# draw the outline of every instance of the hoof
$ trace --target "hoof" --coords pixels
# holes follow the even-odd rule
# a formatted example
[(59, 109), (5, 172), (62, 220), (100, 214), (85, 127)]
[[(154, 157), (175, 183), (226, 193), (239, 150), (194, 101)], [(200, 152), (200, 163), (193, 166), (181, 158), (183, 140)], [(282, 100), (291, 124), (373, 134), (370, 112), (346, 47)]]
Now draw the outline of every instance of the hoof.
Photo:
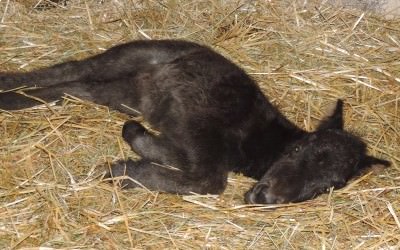
[(139, 123), (135, 121), (126, 121), (124, 125), (122, 131), (122, 136), (127, 143), (130, 143), (135, 137), (139, 135), (144, 135), (142, 134), (146, 133), (146, 129)]

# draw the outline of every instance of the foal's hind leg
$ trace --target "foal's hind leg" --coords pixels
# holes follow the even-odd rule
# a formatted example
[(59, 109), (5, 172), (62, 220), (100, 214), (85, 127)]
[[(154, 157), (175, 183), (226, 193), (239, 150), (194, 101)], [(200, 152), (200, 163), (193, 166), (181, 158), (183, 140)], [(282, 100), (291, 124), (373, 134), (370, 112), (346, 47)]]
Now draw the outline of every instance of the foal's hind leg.
[(55, 85), (51, 87), (47, 88), (41, 88), (26, 90), (22, 90), (26, 95), (11, 91), (7, 92), (0, 92), (0, 109), (7, 110), (17, 110), (32, 107), (38, 105), (43, 104), (43, 102), (50, 102), (60, 100), (64, 94), (68, 94), (90, 101), (94, 100), (87, 87), (84, 83), (80, 82), (74, 82), (72, 83)]
[[(0, 109), (5, 110), (18, 110), (43, 104), (43, 103), (33, 98), (31, 98), (15, 92), (3, 92), (5, 93), (0, 93)], [(49, 100), (43, 100), (46, 101), (51, 101)]]

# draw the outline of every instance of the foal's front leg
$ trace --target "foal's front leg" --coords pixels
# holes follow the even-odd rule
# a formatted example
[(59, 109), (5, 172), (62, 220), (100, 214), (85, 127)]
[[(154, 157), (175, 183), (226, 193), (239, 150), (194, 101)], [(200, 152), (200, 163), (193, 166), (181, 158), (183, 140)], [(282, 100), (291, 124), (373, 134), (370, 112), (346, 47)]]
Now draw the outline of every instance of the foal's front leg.
[[(142, 159), (138, 161), (129, 160), (116, 162), (111, 167), (111, 171), (107, 177), (128, 176), (121, 183), (123, 187), (131, 188), (132, 187), (145, 187), (151, 190), (182, 194), (196, 193), (203, 194), (219, 194), (224, 190), (227, 182), (227, 172), (222, 171), (209, 172), (211, 171), (204, 171), (205, 168), (218, 170), (218, 166), (212, 168), (191, 162), (185, 157), (185, 153), (170, 144), (168, 140), (161, 136), (155, 136), (148, 132), (143, 126), (138, 123), (133, 121), (128, 121), (123, 128), (123, 137), (129, 144), (134, 151), (141, 155)], [(167, 166), (167, 164), (174, 164), (174, 167)], [(185, 166), (180, 165), (185, 163)]]
[(175, 164), (179, 161), (178, 157), (184, 158), (181, 151), (177, 148), (166, 138), (162, 135), (156, 136), (152, 134), (144, 127), (139, 123), (135, 121), (127, 121), (124, 125), (122, 131), (122, 136), (126, 142), (130, 145), (131, 149), (137, 153), (142, 157), (147, 159), (158, 163), (169, 164)]
[(138, 161), (134, 161), (129, 159), (130, 160), (114, 163), (111, 167), (111, 171), (106, 177), (113, 177), (124, 176), (120, 183), (123, 188), (145, 187), (150, 190), (165, 192), (169, 193), (184, 194), (198, 193), (199, 194), (221, 194), (225, 188), (228, 176), (224, 175), (215, 176), (217, 175), (204, 176), (200, 177), (180, 170), (157, 164), (151, 162), (143, 159)]

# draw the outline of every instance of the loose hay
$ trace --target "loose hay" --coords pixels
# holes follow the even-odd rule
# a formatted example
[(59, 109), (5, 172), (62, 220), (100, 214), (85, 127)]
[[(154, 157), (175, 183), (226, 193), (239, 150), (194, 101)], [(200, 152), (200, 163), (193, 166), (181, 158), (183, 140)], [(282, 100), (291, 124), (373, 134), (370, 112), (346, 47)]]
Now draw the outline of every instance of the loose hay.
[(70, 0), (67, 5), (41, 11), (31, 8), (40, 1), (0, 1), (0, 71), (28, 70), (72, 59), (78, 59), (100, 52), (113, 45), (134, 39), (179, 38), (191, 40), (210, 45), (239, 64), (256, 79), (270, 98), (290, 119), (306, 129), (313, 129), (326, 107), (339, 97), (346, 101), (345, 119), (347, 128), (362, 136), (368, 144), (372, 154), (392, 160), (392, 167), (377, 174), (367, 174), (341, 190), (333, 191), (314, 200), (296, 204), (261, 206), (248, 206), (243, 204), (243, 194), (255, 181), (238, 175), (230, 175), (227, 191), (222, 196), (181, 196), (151, 192), (142, 189), (124, 190), (101, 181), (103, 163), (126, 157), (136, 157), (122, 141), (120, 136), (121, 126), (128, 117), (103, 107), (68, 97), (60, 105), (0, 113), (0, 249), (39, 247), (85, 249), (168, 248), (269, 249), (273, 248), (302, 249), (379, 249), (395, 249), (400, 247), (400, 125), (400, 19), (389, 20), (359, 12), (338, 10), (326, 5), (311, 10), (287, 1), (221, 1), (213, 0), (191, 1), (139, 1), (117, 0), (112, 1)]

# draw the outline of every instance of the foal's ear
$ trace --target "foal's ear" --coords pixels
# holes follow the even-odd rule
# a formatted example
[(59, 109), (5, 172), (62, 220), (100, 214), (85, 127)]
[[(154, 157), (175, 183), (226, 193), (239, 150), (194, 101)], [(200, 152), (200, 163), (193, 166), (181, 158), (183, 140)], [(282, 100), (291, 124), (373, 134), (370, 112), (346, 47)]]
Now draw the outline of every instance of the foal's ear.
[(332, 114), (323, 119), (317, 128), (317, 130), (336, 129), (343, 129), (343, 101), (340, 99), (338, 99), (334, 110), (333, 110)]

